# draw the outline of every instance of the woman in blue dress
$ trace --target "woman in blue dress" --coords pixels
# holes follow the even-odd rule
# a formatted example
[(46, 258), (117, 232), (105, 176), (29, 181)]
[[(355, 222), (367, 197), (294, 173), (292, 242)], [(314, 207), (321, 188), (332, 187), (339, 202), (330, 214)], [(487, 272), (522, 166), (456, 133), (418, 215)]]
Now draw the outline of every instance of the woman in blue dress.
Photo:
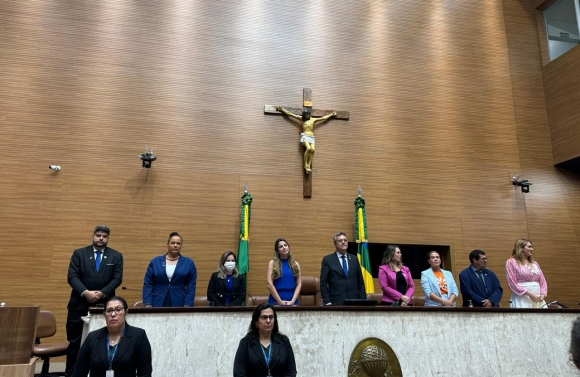
[(274, 252), (274, 259), (269, 262), (267, 273), (267, 284), (270, 294), (268, 301), (271, 305), (299, 305), (299, 298), (301, 287), (301, 274), (299, 264), (293, 258), (288, 243), (285, 239), (281, 238), (275, 241)]

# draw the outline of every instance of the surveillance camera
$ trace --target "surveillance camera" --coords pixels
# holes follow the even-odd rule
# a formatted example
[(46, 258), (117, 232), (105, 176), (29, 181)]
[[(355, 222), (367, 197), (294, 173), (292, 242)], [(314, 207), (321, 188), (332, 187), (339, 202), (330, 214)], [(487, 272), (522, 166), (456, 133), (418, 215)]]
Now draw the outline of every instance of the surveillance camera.
[(152, 162), (156, 160), (158, 158), (157, 157), (153, 155), (152, 151), (150, 148), (146, 147), (147, 148), (147, 152), (143, 154), (139, 155), (139, 157), (142, 161), (142, 167), (147, 168), (151, 168)]
[(58, 165), (49, 165), (49, 169), (55, 171), (60, 171), (61, 169), (62, 168)]
[(532, 185), (532, 183), (525, 179), (523, 179), (519, 181), (517, 179), (512, 182), (512, 183), (514, 186), (522, 188), (521, 189), (522, 193), (529, 193), (530, 191), (530, 187), (528, 187)]

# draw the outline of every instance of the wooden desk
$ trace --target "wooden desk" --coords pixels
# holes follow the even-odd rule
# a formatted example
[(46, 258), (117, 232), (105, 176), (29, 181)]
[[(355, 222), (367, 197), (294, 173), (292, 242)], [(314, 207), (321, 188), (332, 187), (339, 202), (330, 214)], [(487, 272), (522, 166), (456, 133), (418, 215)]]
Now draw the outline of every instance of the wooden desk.
[(36, 358), (31, 358), (34, 342), (36, 330), (36, 323), (39, 310), (39, 306), (19, 307), (8, 307), (0, 307), (0, 377), (30, 377), (34, 375)]
[(0, 365), (0, 377), (34, 377), (36, 365), (38, 358), (34, 357), (33, 358), (29, 358), (29, 362), (24, 364)]

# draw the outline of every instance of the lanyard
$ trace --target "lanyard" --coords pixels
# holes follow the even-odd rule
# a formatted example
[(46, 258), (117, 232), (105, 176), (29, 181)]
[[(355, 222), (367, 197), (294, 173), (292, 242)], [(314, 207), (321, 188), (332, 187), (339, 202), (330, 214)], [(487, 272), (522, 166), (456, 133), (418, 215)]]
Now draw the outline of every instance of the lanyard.
[(107, 357), (109, 364), (109, 370), (112, 370), (112, 363), (116, 354), (120, 341), (123, 336), (124, 332), (124, 327), (123, 330), (119, 339), (119, 340), (115, 346), (113, 352), (111, 356), (110, 352), (109, 341), (109, 335), (107, 331), (106, 341), (107, 353)]
[(268, 356), (266, 356), (266, 354), (264, 350), (264, 347), (260, 347), (264, 356), (268, 369), (268, 375), (270, 375), (270, 369), (269, 365), (271, 357), (271, 353), (273, 346), (271, 341), (270, 344), (268, 348)]

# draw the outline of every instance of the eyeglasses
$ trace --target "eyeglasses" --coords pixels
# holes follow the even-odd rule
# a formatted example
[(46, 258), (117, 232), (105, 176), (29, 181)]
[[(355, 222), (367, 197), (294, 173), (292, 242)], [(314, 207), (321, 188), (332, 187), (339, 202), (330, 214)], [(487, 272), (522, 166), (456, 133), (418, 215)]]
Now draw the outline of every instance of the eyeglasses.
[(114, 309), (112, 308), (107, 308), (105, 311), (106, 315), (112, 316), (111, 315), (114, 313), (118, 315), (119, 315), (124, 312), (124, 308), (120, 307), (118, 307)]
[(335, 242), (339, 243), (348, 243), (348, 240), (346, 239), (340, 239)]
[(272, 315), (261, 315), (259, 318), (263, 321), (272, 321), (274, 320), (274, 316)]

